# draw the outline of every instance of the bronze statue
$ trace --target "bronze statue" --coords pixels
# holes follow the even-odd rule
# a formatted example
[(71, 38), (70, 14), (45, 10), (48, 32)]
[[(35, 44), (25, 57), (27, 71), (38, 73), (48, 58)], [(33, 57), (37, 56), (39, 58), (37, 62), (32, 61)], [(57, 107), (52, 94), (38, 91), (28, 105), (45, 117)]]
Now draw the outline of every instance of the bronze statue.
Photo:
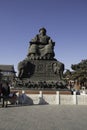
[(39, 35), (38, 33), (35, 38), (34, 38), (30, 41), (30, 45), (28, 55), (29, 59), (53, 59), (54, 55), (55, 55), (53, 50), (54, 48), (55, 43), (52, 41), (50, 37), (46, 35), (46, 29), (45, 28), (41, 28), (39, 31)]
[(40, 30), (39, 28), (39, 34), (36, 35), (30, 42), (30, 43), (27, 56), (23, 61), (19, 62), (18, 67), (19, 74), (18, 75), (19, 79), (24, 81), (23, 82), (27, 85), (23, 85), (26, 86), (30, 88), (41, 88), (43, 89), (48, 88), (50, 89), (59, 88), (65, 85), (63, 83), (63, 78), (64, 64), (59, 61), (58, 61), (53, 57), (55, 56), (54, 49), (55, 44), (50, 37), (46, 34), (46, 30), (45, 28), (41, 28)]

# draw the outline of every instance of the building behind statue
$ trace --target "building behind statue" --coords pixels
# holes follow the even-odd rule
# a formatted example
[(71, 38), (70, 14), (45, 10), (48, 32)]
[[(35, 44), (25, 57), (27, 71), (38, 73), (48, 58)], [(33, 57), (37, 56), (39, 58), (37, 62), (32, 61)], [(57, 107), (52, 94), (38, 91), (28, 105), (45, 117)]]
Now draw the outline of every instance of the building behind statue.
[(14, 65), (0, 65), (0, 80), (4, 80), (9, 82), (13, 82), (14, 78), (15, 80), (16, 75), (15, 68), (14, 70)]

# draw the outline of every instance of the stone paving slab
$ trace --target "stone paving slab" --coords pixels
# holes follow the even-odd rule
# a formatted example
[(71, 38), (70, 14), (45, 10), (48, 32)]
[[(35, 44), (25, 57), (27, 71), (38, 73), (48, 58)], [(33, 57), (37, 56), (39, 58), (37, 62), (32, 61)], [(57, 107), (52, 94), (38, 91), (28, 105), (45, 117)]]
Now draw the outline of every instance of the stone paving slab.
[(29, 106), (9, 106), (6, 108), (0, 108), (0, 130), (87, 130), (87, 106), (83, 105), (84, 106), (78, 105), (33, 105)]

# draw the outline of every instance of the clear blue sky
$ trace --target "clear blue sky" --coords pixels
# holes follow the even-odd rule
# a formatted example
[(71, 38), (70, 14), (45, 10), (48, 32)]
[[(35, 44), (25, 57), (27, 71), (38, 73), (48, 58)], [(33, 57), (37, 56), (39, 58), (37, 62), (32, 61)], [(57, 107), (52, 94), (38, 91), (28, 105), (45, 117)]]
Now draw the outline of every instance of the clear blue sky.
[(47, 29), (47, 33), (52, 39), (56, 43), (55, 46), (55, 58), (60, 61), (64, 63), (66, 69), (70, 69), (72, 63), (73, 64), (78, 63), (82, 60), (87, 58), (87, 0), (0, 0), (0, 64), (7, 64), (14, 65), (16, 72), (17, 70), (17, 66), (19, 62), (26, 58), (27, 53), (28, 53), (29, 42), (37, 33), (38, 35), (38, 31), (41, 27), (45, 27)]

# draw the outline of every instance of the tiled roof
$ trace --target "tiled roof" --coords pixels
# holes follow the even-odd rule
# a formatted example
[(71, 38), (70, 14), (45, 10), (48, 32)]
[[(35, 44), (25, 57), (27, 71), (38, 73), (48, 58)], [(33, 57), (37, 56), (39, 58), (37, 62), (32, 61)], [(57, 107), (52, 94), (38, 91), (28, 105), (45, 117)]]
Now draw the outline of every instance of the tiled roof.
[(14, 67), (14, 65), (0, 65), (0, 71), (8, 71), (15, 72)]

